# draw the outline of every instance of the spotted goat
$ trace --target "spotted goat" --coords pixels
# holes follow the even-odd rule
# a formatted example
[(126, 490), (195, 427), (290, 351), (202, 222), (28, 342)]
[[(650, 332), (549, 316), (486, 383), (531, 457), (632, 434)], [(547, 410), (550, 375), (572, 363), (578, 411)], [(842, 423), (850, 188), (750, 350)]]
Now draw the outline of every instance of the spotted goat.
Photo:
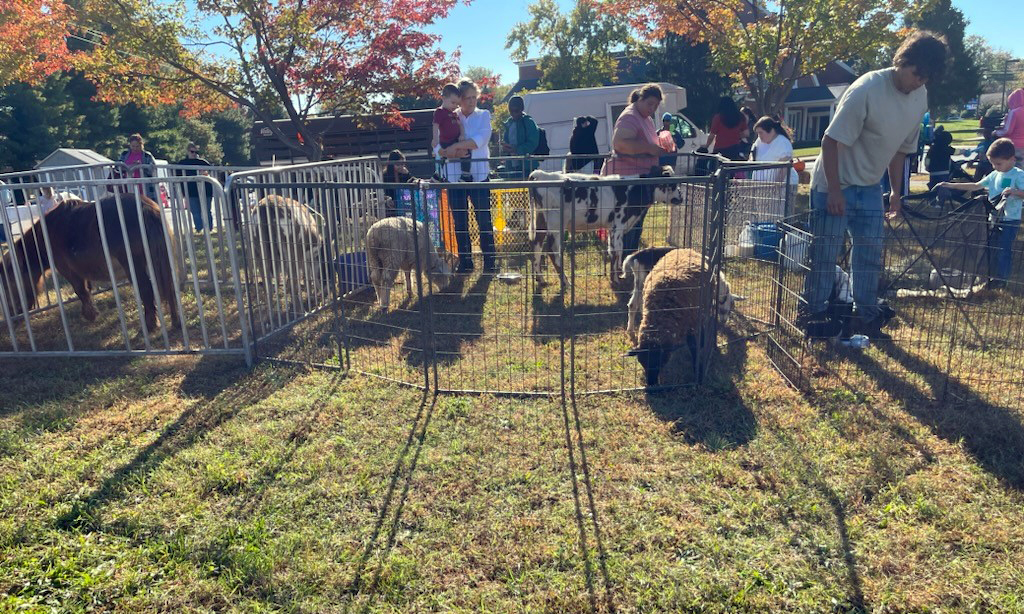
[[(571, 229), (576, 232), (604, 229), (608, 231), (608, 252), (611, 262), (611, 282), (614, 288), (621, 270), (624, 235), (642, 220), (653, 203), (662, 202), (677, 205), (684, 201), (678, 184), (608, 185), (604, 180), (614, 180), (622, 178), (616, 175), (603, 176), (534, 170), (528, 179), (539, 182), (577, 182), (575, 186), (553, 187), (530, 187), (531, 213), (529, 236), (533, 247), (538, 285), (543, 285), (540, 268), (546, 250), (559, 276), (563, 289), (567, 284), (561, 254), (561, 242), (565, 231)], [(672, 168), (655, 166), (645, 178), (672, 176)], [(593, 185), (577, 185), (581, 183), (590, 183)]]

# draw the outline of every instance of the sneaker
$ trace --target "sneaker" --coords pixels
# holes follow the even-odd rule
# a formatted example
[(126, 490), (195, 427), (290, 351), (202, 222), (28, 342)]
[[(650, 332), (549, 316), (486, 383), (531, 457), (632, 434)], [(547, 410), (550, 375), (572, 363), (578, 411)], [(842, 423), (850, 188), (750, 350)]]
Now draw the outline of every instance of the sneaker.
[(883, 317), (876, 316), (869, 320), (864, 320), (858, 317), (854, 328), (855, 334), (863, 335), (874, 341), (888, 341), (892, 340), (892, 336), (882, 330), (883, 326), (887, 323)]
[(796, 322), (797, 326), (804, 331), (806, 337), (813, 339), (833, 338), (838, 336), (842, 331), (842, 323), (837, 321), (829, 315), (827, 311), (822, 311), (815, 313), (802, 313), (798, 315)]

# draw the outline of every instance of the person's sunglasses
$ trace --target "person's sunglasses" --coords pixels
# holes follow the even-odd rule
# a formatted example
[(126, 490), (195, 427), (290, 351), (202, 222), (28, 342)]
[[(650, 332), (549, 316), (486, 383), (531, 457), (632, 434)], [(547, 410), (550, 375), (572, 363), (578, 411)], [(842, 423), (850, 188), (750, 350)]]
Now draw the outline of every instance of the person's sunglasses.
[(197, 150), (189, 150), (189, 153), (194, 154), (198, 154), (201, 153)]

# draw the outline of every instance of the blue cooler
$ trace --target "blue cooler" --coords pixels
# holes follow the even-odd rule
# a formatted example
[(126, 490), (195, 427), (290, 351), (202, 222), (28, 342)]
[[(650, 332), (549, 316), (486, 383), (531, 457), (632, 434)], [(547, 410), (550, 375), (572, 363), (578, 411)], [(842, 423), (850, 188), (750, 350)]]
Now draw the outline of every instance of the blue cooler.
[(340, 255), (336, 264), (339, 278), (339, 294), (344, 295), (370, 285), (366, 252), (350, 252)]
[(778, 252), (783, 233), (778, 227), (775, 222), (757, 222), (751, 224), (752, 235), (754, 247), (752, 258), (773, 262), (778, 262)]

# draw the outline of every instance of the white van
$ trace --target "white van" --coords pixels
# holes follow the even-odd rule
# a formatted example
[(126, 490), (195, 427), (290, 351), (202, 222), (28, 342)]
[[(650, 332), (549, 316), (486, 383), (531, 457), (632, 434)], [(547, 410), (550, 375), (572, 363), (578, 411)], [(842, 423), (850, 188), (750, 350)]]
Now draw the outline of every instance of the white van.
[[(524, 96), (525, 110), (546, 133), (551, 156), (568, 156), (570, 139), (577, 116), (591, 116), (599, 120), (596, 138), (599, 152), (609, 152), (614, 123), (628, 104), (628, 99), (632, 91), (644, 84), (625, 84), (600, 87), (530, 92)], [(656, 129), (661, 130), (661, 117), (666, 111), (674, 114), (673, 125), (685, 142), (680, 152), (691, 153), (706, 142), (708, 135), (693, 122), (679, 112), (687, 106), (686, 89), (670, 83), (659, 83), (664, 95), (662, 102), (653, 118)]]

